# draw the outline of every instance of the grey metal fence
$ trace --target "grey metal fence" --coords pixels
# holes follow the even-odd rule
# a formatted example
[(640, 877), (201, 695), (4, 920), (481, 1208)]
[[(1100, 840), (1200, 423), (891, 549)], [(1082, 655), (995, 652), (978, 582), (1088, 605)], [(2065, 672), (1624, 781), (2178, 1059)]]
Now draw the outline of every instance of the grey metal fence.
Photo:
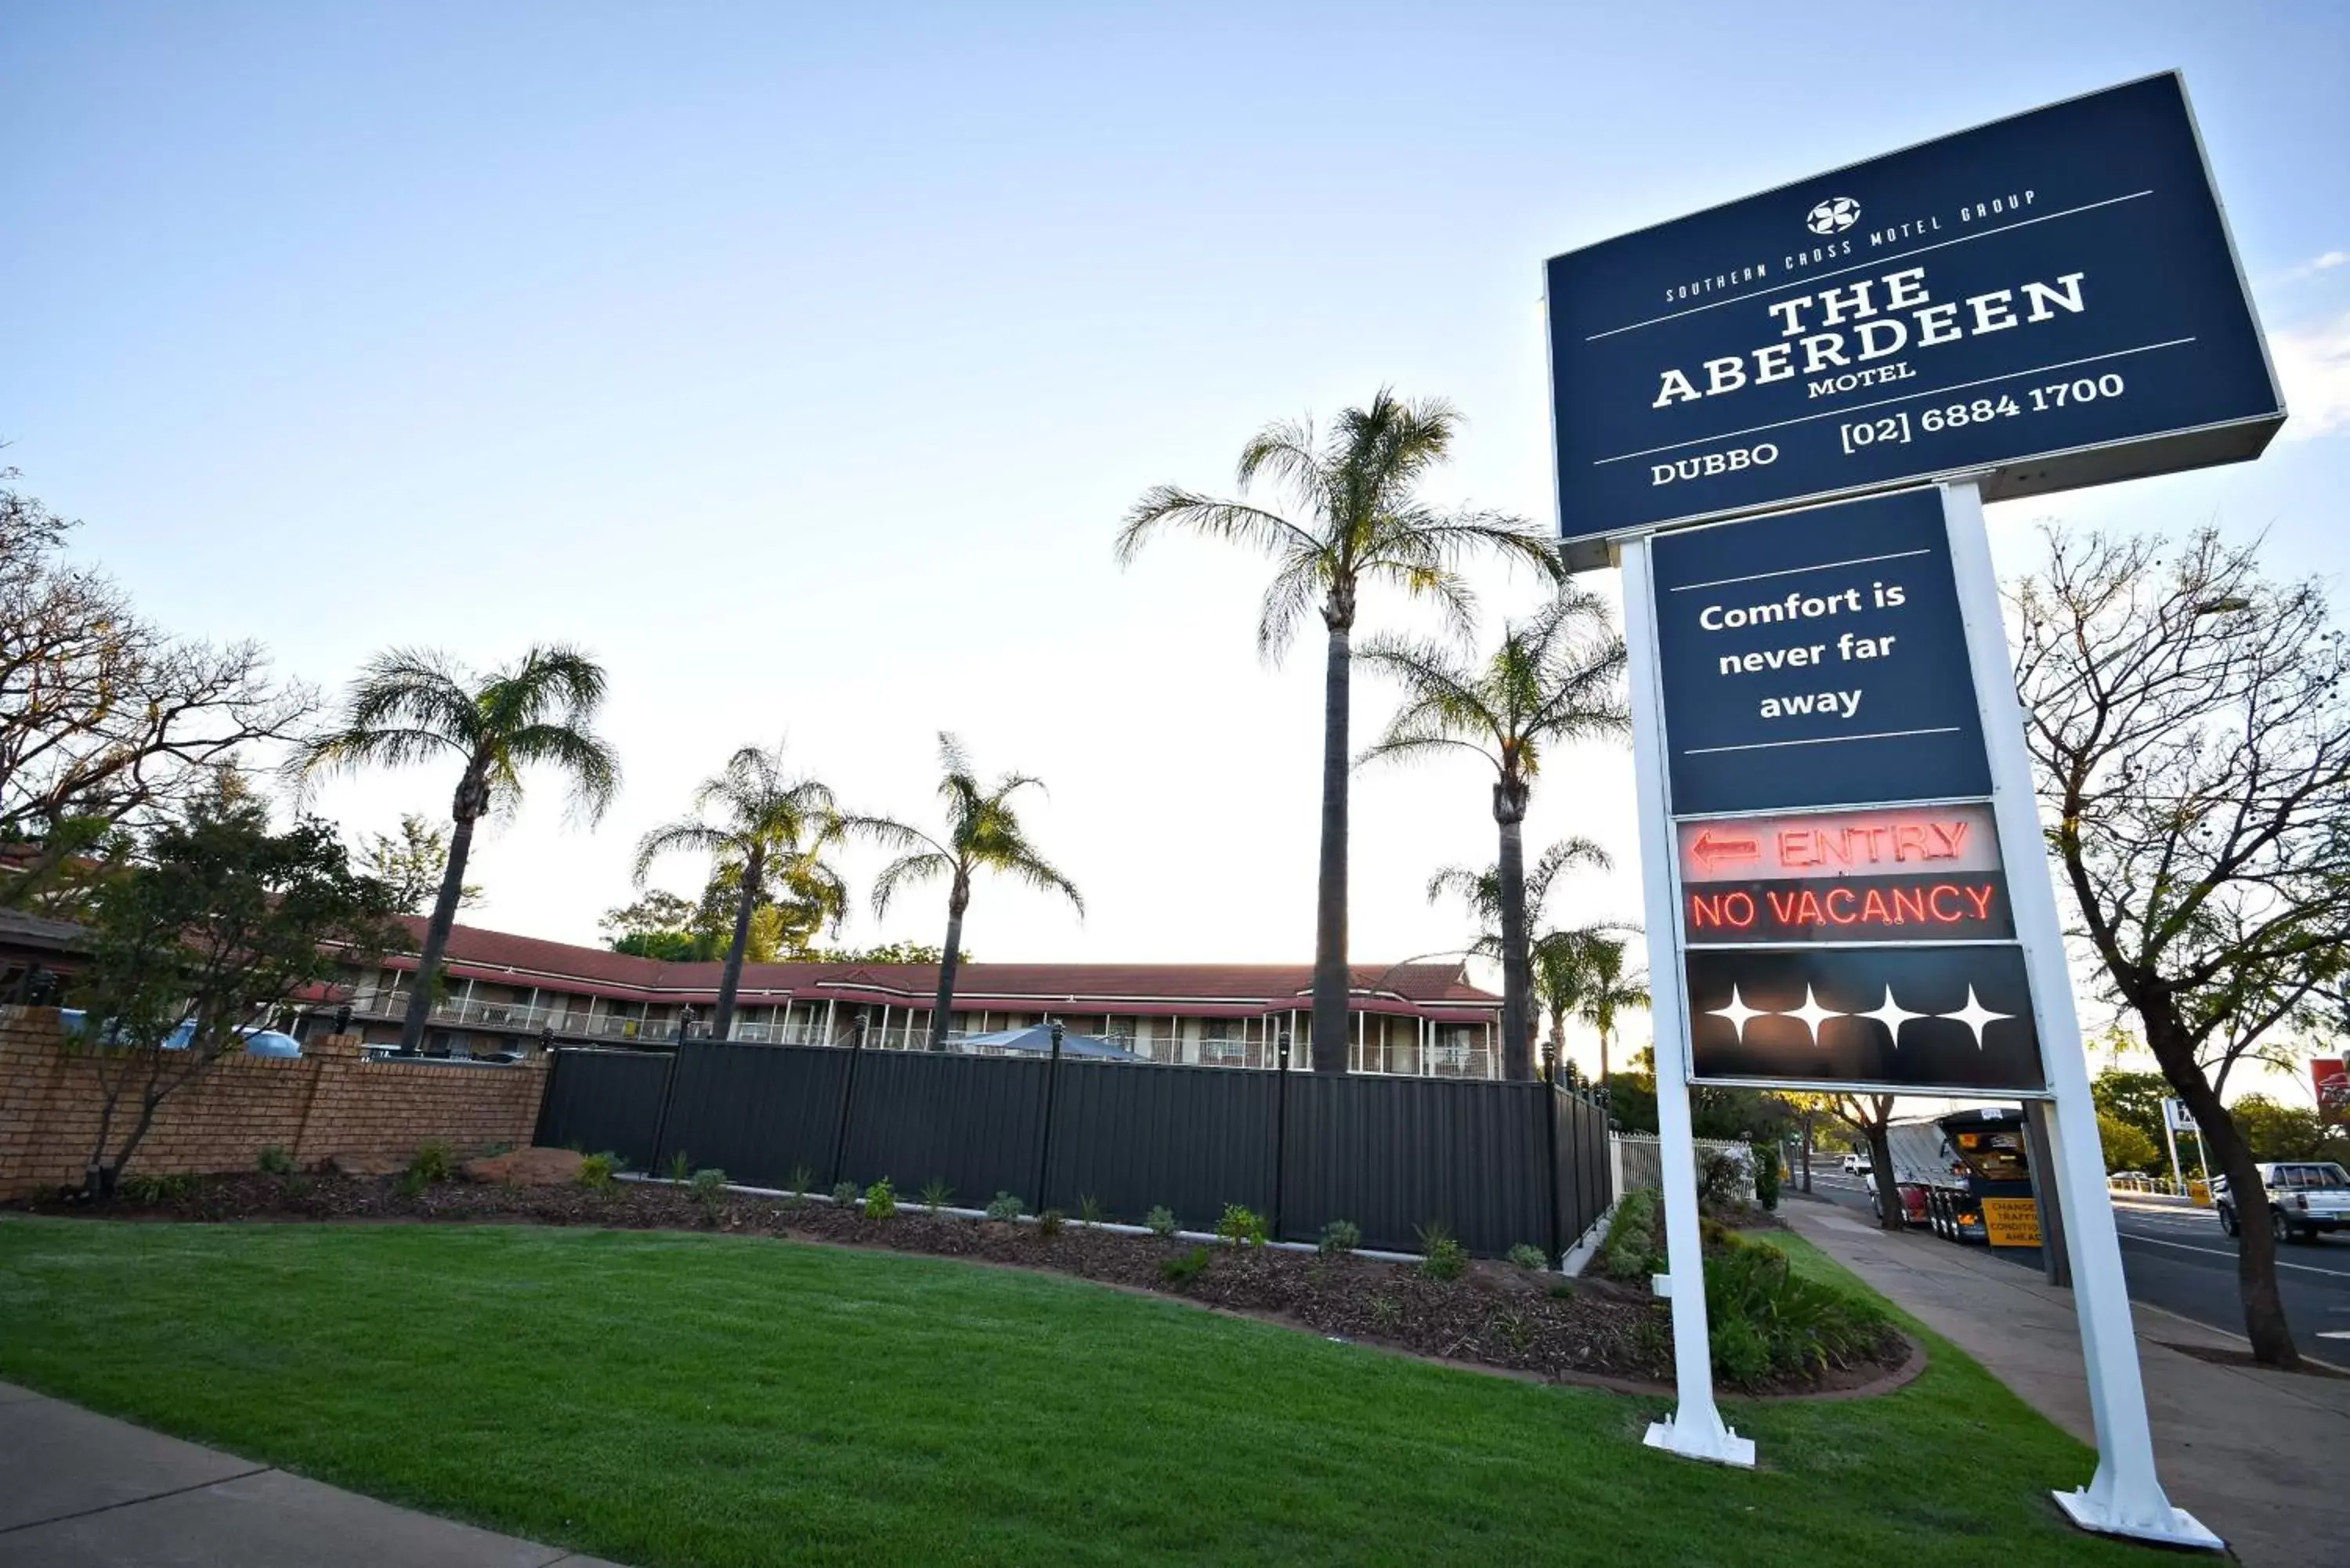
[(674, 1060), (672, 1053), (647, 1053), (566, 1047), (555, 1053), (542, 1098), (535, 1141), (542, 1146), (576, 1147), (586, 1152), (613, 1151), (630, 1166), (646, 1169), (653, 1161), (660, 1116)]
[(750, 1185), (784, 1186), (803, 1168), (818, 1187), (889, 1178), (908, 1199), (938, 1180), (964, 1206), (982, 1207), (999, 1190), (1074, 1214), (1090, 1198), (1107, 1219), (1134, 1222), (1164, 1205), (1185, 1229), (1212, 1229), (1225, 1204), (1240, 1203), (1267, 1217), (1280, 1239), (1313, 1241), (1329, 1220), (1353, 1220), (1368, 1248), (1418, 1251), (1420, 1228), (1440, 1223), (1473, 1252), (1492, 1256), (1525, 1242), (1556, 1257), (1612, 1200), (1605, 1113), (1577, 1093), (1529, 1084), (913, 1053), (691, 1040), (672, 1054), (560, 1050), (540, 1128), (541, 1142), (613, 1149), (648, 1169), (679, 1153)]

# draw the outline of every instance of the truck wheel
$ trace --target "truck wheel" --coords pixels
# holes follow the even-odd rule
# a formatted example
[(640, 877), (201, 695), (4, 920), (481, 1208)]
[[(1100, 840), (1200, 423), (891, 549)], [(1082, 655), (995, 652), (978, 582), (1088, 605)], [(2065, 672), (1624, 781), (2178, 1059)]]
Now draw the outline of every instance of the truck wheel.
[(2302, 1244), (2306, 1239), (2305, 1233), (2291, 1222), (2279, 1209), (2272, 1208), (2272, 1213), (2273, 1229), (2278, 1239), (2288, 1244)]

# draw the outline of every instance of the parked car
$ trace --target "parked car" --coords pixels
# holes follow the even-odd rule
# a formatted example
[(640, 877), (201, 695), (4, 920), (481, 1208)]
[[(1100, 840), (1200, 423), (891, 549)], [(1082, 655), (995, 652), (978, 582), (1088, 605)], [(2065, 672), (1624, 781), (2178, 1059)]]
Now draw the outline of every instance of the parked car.
[[(2350, 1228), (2350, 1176), (2340, 1164), (2327, 1161), (2263, 1162), (2257, 1167), (2264, 1189), (2263, 1195), (2281, 1239), (2293, 1242), (2314, 1241), (2319, 1233)], [(2224, 1231), (2231, 1237), (2241, 1233), (2238, 1206), (2224, 1175), (2211, 1179), (2211, 1191), (2215, 1211)]]
[[(298, 1058), (304, 1054), (300, 1043), (291, 1035), (276, 1031), (244, 1025), (238, 1030), (246, 1054), (276, 1058)], [(185, 1050), (193, 1038), (194, 1022), (184, 1021), (161, 1043), (164, 1050)], [(59, 1013), (64, 1031), (78, 1036), (90, 1027), (83, 1009), (60, 1009)]]
[(1866, 1176), (1872, 1171), (1871, 1156), (1864, 1152), (1848, 1152), (1844, 1158), (1842, 1163), (1843, 1171), (1847, 1175)]

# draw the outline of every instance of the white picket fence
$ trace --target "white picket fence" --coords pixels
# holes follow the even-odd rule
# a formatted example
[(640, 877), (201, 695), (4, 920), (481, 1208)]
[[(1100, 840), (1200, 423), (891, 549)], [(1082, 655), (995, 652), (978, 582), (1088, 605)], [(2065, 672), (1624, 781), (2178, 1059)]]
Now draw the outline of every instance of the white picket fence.
[[(1609, 1141), (1615, 1193), (1619, 1197), (1638, 1188), (1660, 1189), (1663, 1170), (1659, 1139), (1651, 1134), (1612, 1133)], [(1701, 1180), (1706, 1159), (1712, 1154), (1723, 1154), (1736, 1160), (1744, 1173), (1744, 1197), (1753, 1201), (1753, 1151), (1746, 1145), (1736, 1141), (1696, 1139), (1694, 1143), (1694, 1167)]]

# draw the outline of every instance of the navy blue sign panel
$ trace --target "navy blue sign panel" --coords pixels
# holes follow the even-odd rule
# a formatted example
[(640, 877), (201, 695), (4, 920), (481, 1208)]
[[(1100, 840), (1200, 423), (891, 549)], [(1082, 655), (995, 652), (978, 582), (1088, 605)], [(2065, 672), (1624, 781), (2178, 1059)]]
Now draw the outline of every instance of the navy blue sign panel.
[(1680, 816), (1812, 806), (1989, 795), (1990, 780), (1939, 491), (1929, 487), (1663, 535), (1651, 545), (1672, 814)]
[(1602, 536), (1880, 488), (1935, 475), (1985, 470), (1990, 500), (2256, 456), (2283, 414), (2178, 78), (2165, 74), (2024, 114), (1554, 258), (1546, 269), (1561, 521), (1571, 567), (1604, 564)]
[(1693, 1079), (1789, 1085), (1829, 1084), (1897, 1091), (2038, 1092), (2045, 1088), (2022, 951), (2011, 944), (1828, 950), (1694, 949), (1686, 953)]

